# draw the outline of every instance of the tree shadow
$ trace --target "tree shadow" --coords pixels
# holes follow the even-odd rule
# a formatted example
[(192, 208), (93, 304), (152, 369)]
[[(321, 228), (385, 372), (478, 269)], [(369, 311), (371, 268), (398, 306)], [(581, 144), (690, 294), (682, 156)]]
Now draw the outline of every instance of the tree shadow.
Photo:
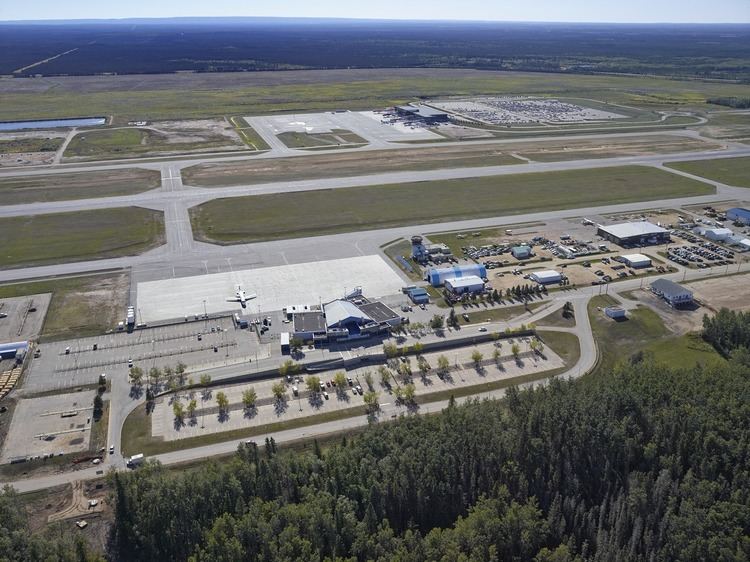
[(210, 389), (204, 389), (201, 394), (202, 395), (202, 399), (203, 401), (207, 401), (211, 399), (212, 395), (212, 390)]
[(486, 375), (486, 368), (482, 365), (478, 365), (474, 367), (476, 372), (480, 377), (485, 377)]
[(193, 427), (197, 425), (197, 418), (196, 416), (192, 416), (188, 422), (189, 427)]
[(308, 397), (308, 401), (311, 407), (315, 409), (320, 409), (323, 404), (323, 397), (321, 393), (317, 392), (312, 392)]
[(425, 374), (423, 375), (422, 375), (420, 379), (423, 385), (426, 386), (430, 386), (434, 383), (433, 382), (430, 377)]
[(229, 420), (230, 416), (229, 411), (228, 409), (220, 409), (218, 415), (218, 420), (220, 423), (224, 423)]
[(186, 426), (185, 425), (184, 419), (180, 417), (175, 417), (173, 422), (173, 426), (175, 431), (180, 431), (182, 427)]
[(506, 370), (502, 362), (498, 360), (498, 361), (495, 362), (496, 367), (499, 371), (503, 372)]
[(274, 406), (275, 415), (280, 416), (286, 412), (288, 408), (288, 402), (286, 397), (275, 399)]
[(139, 399), (143, 396), (144, 390), (142, 386), (143, 385), (131, 385), (129, 396), (133, 399), (135, 400)]
[(525, 364), (525, 363), (521, 357), (520, 356), (515, 358), (515, 362), (518, 368), (524, 368)]
[(256, 417), (258, 412), (257, 408), (254, 404), (252, 406), (244, 408), (243, 416), (247, 419), (252, 419)]
[(348, 403), (351, 399), (350, 394), (348, 393), (346, 388), (341, 388), (340, 390), (337, 386), (336, 393), (337, 399)]

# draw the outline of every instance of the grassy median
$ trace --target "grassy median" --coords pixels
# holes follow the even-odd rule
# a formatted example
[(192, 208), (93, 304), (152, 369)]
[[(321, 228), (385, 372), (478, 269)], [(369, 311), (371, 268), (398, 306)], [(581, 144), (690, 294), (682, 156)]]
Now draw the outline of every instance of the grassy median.
[(667, 167), (705, 178), (729, 185), (741, 187), (750, 187), (750, 157), (739, 157), (737, 158), (725, 158), (705, 160), (688, 161), (676, 162), (668, 164)]
[(136, 255), (162, 244), (165, 240), (163, 212), (134, 207), (119, 208), (13, 217), (0, 219), (0, 238), (2, 245), (0, 252), (0, 266), (5, 268), (34, 266)]
[(223, 244), (243, 243), (439, 222), (592, 206), (712, 194), (716, 189), (704, 183), (649, 167), (627, 166), (608, 168), (508, 175), (474, 178), (369, 186), (217, 199), (190, 210), (194, 232), (199, 240)]
[(133, 168), (114, 170), (43, 175), (26, 175), (15, 177), (0, 178), (0, 196), (10, 204), (21, 204), (38, 202), (109, 197), (135, 194), (157, 188), (161, 185), (161, 176), (159, 171)]

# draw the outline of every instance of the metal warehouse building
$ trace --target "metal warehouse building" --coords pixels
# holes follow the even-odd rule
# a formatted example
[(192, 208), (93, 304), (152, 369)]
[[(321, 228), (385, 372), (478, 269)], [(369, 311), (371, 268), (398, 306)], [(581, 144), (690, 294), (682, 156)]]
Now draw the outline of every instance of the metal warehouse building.
[(622, 223), (608, 226), (599, 225), (597, 229), (597, 235), (605, 239), (624, 247), (651, 244), (662, 244), (670, 242), (670, 236), (669, 231), (663, 228), (646, 221)]
[(693, 293), (684, 287), (668, 279), (656, 279), (651, 285), (651, 289), (653, 293), (663, 298), (670, 306), (675, 307), (692, 303), (693, 301)]
[(652, 266), (652, 260), (648, 256), (639, 253), (637, 254), (622, 255), (622, 259), (624, 260), (625, 264), (634, 269), (639, 268), (643, 268)]
[(742, 208), (732, 208), (726, 211), (726, 215), (728, 220), (739, 222), (746, 225), (750, 225), (750, 210)]
[(476, 276), (464, 276), (466, 277), (447, 279), (445, 282), (446, 289), (455, 295), (472, 294), (482, 292), (485, 287), (484, 281), (480, 278)]
[(559, 272), (552, 270), (544, 270), (531, 273), (529, 277), (531, 280), (535, 281), (540, 284), (547, 284), (558, 283), (562, 281), (562, 276)]
[(427, 270), (425, 278), (433, 287), (439, 287), (443, 285), (447, 279), (455, 279), (470, 276), (475, 276), (483, 279), (487, 277), (487, 271), (485, 266), (480, 264), (472, 264), (468, 265), (462, 265), (446, 268), (431, 268)]

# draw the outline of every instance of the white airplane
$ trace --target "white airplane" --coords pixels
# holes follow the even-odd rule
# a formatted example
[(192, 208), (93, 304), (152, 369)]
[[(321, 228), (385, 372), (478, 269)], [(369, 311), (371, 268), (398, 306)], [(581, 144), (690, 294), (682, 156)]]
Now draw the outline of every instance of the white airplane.
[(247, 301), (257, 298), (257, 296), (255, 293), (247, 294), (245, 290), (242, 287), (242, 285), (237, 285), (236, 287), (235, 296), (227, 299), (228, 302), (239, 302), (244, 309), (245, 309)]

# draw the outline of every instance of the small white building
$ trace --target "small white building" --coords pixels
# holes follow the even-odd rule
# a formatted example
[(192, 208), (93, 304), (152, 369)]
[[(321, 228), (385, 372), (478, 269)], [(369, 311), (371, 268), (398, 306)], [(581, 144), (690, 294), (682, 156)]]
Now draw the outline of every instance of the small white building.
[(454, 295), (458, 295), (478, 293), (484, 291), (485, 285), (484, 281), (479, 276), (467, 276), (465, 277), (453, 278), (445, 280), (445, 288)]
[(652, 264), (652, 260), (647, 256), (643, 254), (637, 253), (639, 254), (633, 254), (623, 255), (622, 258), (625, 264), (630, 267), (635, 269), (640, 268), (650, 267)]
[(703, 236), (712, 241), (724, 241), (733, 236), (733, 232), (729, 229), (725, 228), (698, 228), (698, 233)]
[(530, 279), (540, 284), (544, 285), (549, 284), (560, 283), (562, 280), (562, 275), (558, 272), (554, 270), (545, 270), (541, 271), (534, 272), (530, 274)]

